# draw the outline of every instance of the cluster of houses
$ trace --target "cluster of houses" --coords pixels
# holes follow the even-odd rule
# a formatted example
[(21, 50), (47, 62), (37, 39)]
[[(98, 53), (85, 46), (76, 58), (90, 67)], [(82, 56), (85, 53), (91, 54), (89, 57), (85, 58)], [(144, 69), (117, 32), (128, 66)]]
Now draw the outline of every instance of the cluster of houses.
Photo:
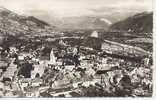
[[(101, 86), (101, 89), (109, 94), (113, 94), (112, 96), (130, 96), (151, 95), (152, 89), (152, 65), (150, 57), (151, 54), (142, 49), (106, 40), (103, 43), (100, 51), (96, 50), (93, 48), (81, 46), (72, 46), (60, 39), (58, 42), (60, 48), (52, 48), (49, 53), (47, 59), (44, 59), (41, 54), (43, 47), (38, 50), (29, 50), (29, 52), (20, 51), (15, 47), (11, 47), (7, 50), (3, 50), (1, 47), (0, 72), (0, 96), (3, 97), (47, 97), (47, 95), (53, 97), (74, 97), (73, 93), (83, 97), (86, 96), (82, 88), (98, 87)], [(141, 62), (136, 62), (128, 58), (128, 56), (135, 58), (141, 59)], [(93, 32), (91, 36), (95, 39), (99, 39), (98, 38), (97, 32)], [(140, 88), (143, 92), (140, 93), (136, 92)], [(119, 91), (124, 93), (118, 94)], [(93, 94), (98, 94), (97, 92)]]

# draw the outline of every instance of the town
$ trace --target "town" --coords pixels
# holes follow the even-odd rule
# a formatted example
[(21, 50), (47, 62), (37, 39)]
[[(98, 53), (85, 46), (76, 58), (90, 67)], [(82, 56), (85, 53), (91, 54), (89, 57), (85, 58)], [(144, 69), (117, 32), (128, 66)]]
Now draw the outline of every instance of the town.
[[(143, 49), (139, 47), (133, 46), (112, 41), (105, 39), (104, 40), (99, 37), (99, 33), (97, 31), (93, 31), (87, 36), (70, 36), (66, 33), (61, 32), (56, 34), (58, 36), (54, 36), (50, 34), (47, 34), (43, 36), (40, 35), (23, 37), (18, 38), (10, 36), (6, 37), (4, 42), (5, 44), (0, 47), (0, 96), (3, 97), (130, 97), (147, 97), (152, 96), (152, 86), (153, 88), (152, 79), (152, 68), (153, 70), (152, 52)], [(14, 43), (12, 42), (17, 42), (12, 45), (8, 45)]]

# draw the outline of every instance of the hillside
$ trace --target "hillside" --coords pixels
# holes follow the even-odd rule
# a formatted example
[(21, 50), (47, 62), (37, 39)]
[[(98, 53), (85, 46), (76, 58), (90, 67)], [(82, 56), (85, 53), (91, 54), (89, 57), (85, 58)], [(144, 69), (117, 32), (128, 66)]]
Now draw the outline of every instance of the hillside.
[(51, 29), (52, 30), (51, 26), (47, 23), (36, 18), (31, 16), (25, 16), (19, 15), (7, 9), (1, 7), (0, 10), (0, 34), (3, 35), (11, 35), (18, 36), (16, 35), (30, 34), (31, 32), (31, 35), (43, 33), (50, 33)]
[(129, 17), (126, 19), (122, 21), (120, 21), (114, 24), (110, 27), (110, 30), (125, 31), (133, 32), (137, 32), (139, 33), (141, 32), (146, 33), (144, 32), (152, 33), (153, 23), (153, 14), (152, 12), (148, 13), (150, 12), (142, 12), (144, 13), (140, 13), (133, 16)]

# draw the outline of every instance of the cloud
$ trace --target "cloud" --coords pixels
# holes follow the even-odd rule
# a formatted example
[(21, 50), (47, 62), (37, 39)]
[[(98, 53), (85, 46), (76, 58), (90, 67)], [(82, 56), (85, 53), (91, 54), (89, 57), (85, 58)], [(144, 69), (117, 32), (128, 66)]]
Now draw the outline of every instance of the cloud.
[(120, 11), (118, 12), (123, 11), (135, 11), (133, 12), (138, 11), (152, 11), (152, 0), (124, 0), (124, 2), (123, 0), (119, 0), (119, 1), (123, 1), (123, 2), (118, 2), (107, 5), (104, 5), (100, 7), (100, 6), (97, 8), (95, 8), (89, 9), (95, 12), (100, 12), (98, 13), (103, 12), (108, 12), (109, 10), (109, 12), (113, 11), (111, 12), (116, 11)]
[[(0, 6), (3, 6), (15, 12), (22, 14), (31, 15), (35, 14), (35, 15), (43, 13), (49, 14), (57, 16), (78, 16), (89, 15), (104, 14), (108, 14), (111, 12), (119, 12), (134, 11), (132, 12), (140, 11), (144, 11), (151, 10), (152, 8), (152, 0), (0, 0)], [(34, 12), (37, 11), (36, 13)]]

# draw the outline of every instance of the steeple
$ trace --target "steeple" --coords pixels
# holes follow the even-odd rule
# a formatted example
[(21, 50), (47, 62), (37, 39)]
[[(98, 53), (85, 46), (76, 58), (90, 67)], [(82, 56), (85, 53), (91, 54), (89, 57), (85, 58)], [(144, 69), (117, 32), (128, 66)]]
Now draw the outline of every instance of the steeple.
[(50, 64), (55, 64), (56, 63), (56, 59), (53, 51), (53, 48), (50, 53)]

